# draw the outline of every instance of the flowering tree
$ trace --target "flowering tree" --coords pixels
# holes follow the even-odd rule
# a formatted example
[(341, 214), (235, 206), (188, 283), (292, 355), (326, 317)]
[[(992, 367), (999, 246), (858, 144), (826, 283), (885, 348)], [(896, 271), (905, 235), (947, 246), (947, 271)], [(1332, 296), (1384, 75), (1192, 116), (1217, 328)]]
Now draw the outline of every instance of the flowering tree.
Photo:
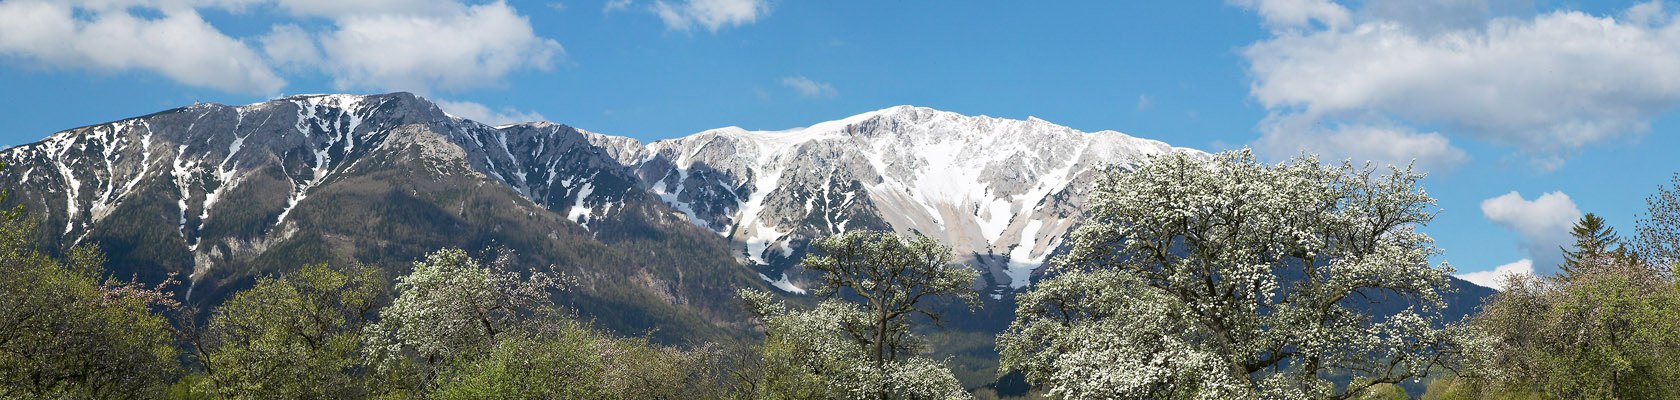
[(1636, 226), (1637, 238), (1634, 247), (1647, 265), (1664, 273), (1671, 274), (1676, 273), (1676, 266), (1680, 264), (1680, 173), (1672, 175), (1669, 186), (1659, 186), (1658, 190), (1647, 198), (1647, 213), (1641, 217)]
[(767, 337), (764, 347), (764, 381), (756, 395), (769, 398), (796, 398), (957, 399), (969, 397), (947, 367), (933, 360), (915, 355), (921, 348), (911, 333), (910, 319), (917, 314), (937, 320), (938, 315), (925, 303), (939, 297), (954, 297), (973, 305), (979, 300), (972, 286), (977, 274), (974, 270), (951, 263), (950, 250), (925, 236), (906, 240), (887, 232), (855, 231), (812, 241), (819, 255), (809, 257), (802, 263), (806, 268), (823, 272), (823, 285), (814, 292), (825, 299), (812, 310), (791, 310), (768, 293), (744, 289), (740, 295), (765, 326)]
[(552, 310), (551, 291), (563, 286), (559, 277), (538, 272), (525, 277), (508, 269), (511, 255), (505, 254), (490, 265), (483, 265), (460, 249), (445, 249), (428, 254), (424, 260), (415, 262), (413, 272), (397, 279), (395, 287), (397, 295), (389, 306), (380, 311), (380, 321), (366, 329), (372, 364), (389, 376), (402, 376), (411, 356), (417, 356), (430, 370), (451, 362), (459, 362), (487, 354), (505, 337), (520, 334), (527, 325)]
[[(1055, 260), (1051, 277), (1020, 297), (1017, 318), (999, 340), (1003, 368), (1020, 371), (1053, 394), (1069, 398), (1349, 398), (1372, 386), (1421, 377), (1454, 359), (1468, 335), (1439, 317), (1451, 267), (1427, 264), (1435, 250), (1429, 237), (1413, 230), (1431, 220), (1433, 200), (1418, 187), (1419, 175), (1406, 168), (1380, 175), (1348, 164), (1326, 165), (1310, 156), (1275, 165), (1259, 164), (1247, 150), (1204, 157), (1180, 153), (1160, 156), (1130, 172), (1111, 170), (1094, 190), (1086, 223), (1073, 234), (1069, 253)], [(1407, 306), (1397, 313), (1377, 314), (1359, 305), (1375, 301), (1401, 301)]]
[(208, 344), (203, 362), (206, 367), (205, 391), (222, 397), (243, 398), (271, 396), (297, 398), (345, 398), (365, 396), (364, 378), (354, 372), (362, 369), (363, 328), (385, 298), (386, 278), (377, 268), (360, 265), (339, 270), (317, 263), (277, 277), (260, 278), (252, 288), (237, 293), (217, 308), (210, 320)]
[(801, 263), (805, 268), (822, 272), (822, 286), (815, 291), (816, 296), (826, 298), (845, 295), (854, 296), (864, 308), (865, 317), (861, 322), (847, 325), (853, 339), (868, 348), (868, 359), (877, 363), (897, 359), (900, 354), (908, 354), (917, 347), (910, 336), (909, 319), (920, 314), (937, 322), (939, 315), (928, 308), (927, 301), (943, 296), (955, 297), (973, 306), (978, 304), (978, 295), (972, 287), (978, 275), (976, 270), (952, 264), (949, 248), (928, 237), (920, 236), (906, 240), (888, 232), (868, 231), (853, 231), (812, 241), (811, 246), (819, 252)]
[(877, 361), (870, 359), (874, 347), (857, 339), (851, 327), (866, 326), (870, 316), (854, 304), (838, 300), (824, 300), (811, 310), (791, 310), (767, 292), (743, 290), (741, 296), (763, 324), (767, 337), (763, 346), (761, 379), (757, 379), (754, 397), (772, 399), (962, 399), (970, 398), (948, 368), (929, 358), (908, 355), (895, 359)]

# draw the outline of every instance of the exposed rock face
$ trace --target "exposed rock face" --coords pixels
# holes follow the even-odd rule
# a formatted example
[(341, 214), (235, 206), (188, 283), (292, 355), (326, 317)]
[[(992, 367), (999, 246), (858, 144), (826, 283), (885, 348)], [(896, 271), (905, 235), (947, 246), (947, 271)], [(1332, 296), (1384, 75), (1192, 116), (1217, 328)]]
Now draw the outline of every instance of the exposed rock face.
[(1110, 131), (1087, 133), (1036, 119), (1018, 120), (967, 116), (925, 108), (899, 106), (798, 129), (771, 132), (724, 128), (649, 144), (635, 166), (638, 174), (664, 202), (683, 212), (694, 223), (732, 239), (745, 260), (761, 267), (766, 276), (777, 276), (802, 257), (805, 244), (812, 238), (853, 229), (884, 229), (931, 236), (951, 246), (959, 259), (981, 267), (995, 294), (1024, 286), (1079, 220), (1086, 189), (1101, 165), (1128, 166), (1155, 154), (1187, 150)]
[[(764, 285), (755, 274), (735, 262), (724, 239), (694, 227), (646, 191), (632, 170), (612, 155), (640, 145), (548, 123), (497, 128), (447, 115), (430, 102), (406, 93), (374, 96), (309, 95), (241, 106), (201, 104), (120, 121), (59, 132), (42, 141), (1, 151), (0, 185), (10, 192), (9, 203), (22, 204), (44, 219), (39, 241), (59, 252), (77, 244), (98, 244), (110, 254), (112, 273), (155, 282), (172, 272), (188, 279), (190, 301), (213, 304), (257, 277), (318, 261), (382, 263), (394, 275), (405, 272), (407, 262), (440, 247), (511, 248), (530, 266), (551, 265), (584, 279), (569, 301), (602, 324), (636, 334), (652, 329), (669, 340), (703, 337), (745, 324), (732, 289)], [(637, 282), (680, 282), (676, 285), (651, 285)]]
[[(1085, 133), (1037, 119), (1017, 120), (970, 116), (904, 105), (788, 131), (749, 131), (730, 127), (648, 144), (544, 122), (493, 127), (449, 116), (424, 99), (399, 93), (373, 96), (308, 95), (242, 106), (201, 104), (137, 118), (61, 132), (41, 142), (8, 150), (0, 156), (11, 166), (2, 177), (20, 185), (23, 198), (48, 207), (50, 225), (64, 227), (53, 241), (65, 247), (88, 239), (114, 211), (129, 203), (148, 204), (152, 213), (172, 215), (179, 261), (190, 263), (193, 279), (216, 265), (259, 255), (297, 229), (286, 221), (319, 188), (339, 175), (356, 174), (358, 164), (375, 152), (411, 149), (415, 168), (434, 175), (458, 175), (491, 181), (599, 236), (635, 234), (614, 220), (628, 207), (647, 210), (654, 220), (679, 219), (728, 239), (736, 258), (784, 290), (799, 291), (783, 272), (798, 262), (809, 239), (853, 229), (881, 229), (928, 235), (951, 245), (957, 258), (981, 268), (994, 295), (1023, 286), (1078, 222), (1085, 189), (1101, 164), (1128, 165), (1153, 154), (1184, 150), (1110, 131)], [(232, 197), (239, 206), (221, 211)]]
[[(861, 228), (928, 235), (953, 247), (955, 259), (981, 269), (986, 291), (996, 299), (1024, 287), (1080, 221), (1091, 182), (1104, 166), (1127, 168), (1155, 154), (1189, 150), (1109, 131), (1086, 133), (1037, 119), (1011, 120), (900, 106), (786, 131), (751, 131), (730, 127), (649, 143), (543, 122), (494, 127), (450, 116), (423, 98), (396, 92), (382, 96), (306, 95), (241, 106), (202, 104), (56, 133), (39, 142), (0, 151), (0, 189), (44, 219), (38, 240), (58, 252), (77, 244), (97, 244), (109, 253), (112, 273), (156, 283), (171, 272), (190, 278), (193, 301), (212, 304), (258, 277), (316, 262), (365, 262), (383, 265), (394, 275), (405, 272), (409, 261), (440, 247), (513, 249), (530, 266), (551, 265), (581, 279), (567, 303), (602, 325), (639, 336), (650, 329), (667, 341), (694, 340), (743, 327), (749, 321), (733, 296), (736, 288), (773, 286), (792, 293), (804, 292), (796, 265), (810, 239)], [(1010, 309), (984, 318), (1008, 323)], [(1486, 291), (1465, 294), (1472, 308)]]

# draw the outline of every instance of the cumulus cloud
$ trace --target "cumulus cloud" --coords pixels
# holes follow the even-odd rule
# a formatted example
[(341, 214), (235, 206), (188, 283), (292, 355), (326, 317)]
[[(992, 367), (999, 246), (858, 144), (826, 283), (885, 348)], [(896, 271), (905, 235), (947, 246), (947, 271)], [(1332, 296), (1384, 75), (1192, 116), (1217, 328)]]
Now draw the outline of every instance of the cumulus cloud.
[(1492, 270), (1473, 272), (1454, 275), (1457, 277), (1475, 284), (1497, 290), (1504, 290), (1504, 285), (1507, 275), (1534, 275), (1533, 261), (1528, 259), (1523, 259), (1499, 266)]
[[(336, 88), (426, 92), (496, 86), (509, 74), (523, 70), (546, 70), (565, 53), (558, 42), (536, 35), (528, 19), (501, 0), (470, 5), (459, 0), (83, 0), (55, 1), (22, 0), (0, 3), (0, 56), (10, 56), (52, 68), (82, 68), (109, 71), (139, 70), (155, 72), (183, 84), (249, 94), (276, 94), (287, 84), (278, 72), (318, 72), (331, 78)], [(260, 12), (278, 20), (266, 33), (246, 38), (230, 37), (199, 16), (200, 9), (216, 9), (236, 13)]]
[[(704, 28), (714, 33), (724, 27), (739, 26), (756, 22), (758, 18), (769, 13), (770, 7), (767, 0), (655, 0), (650, 10), (655, 13), (670, 30), (690, 31), (695, 28)], [(614, 5), (615, 1), (608, 4), (609, 8)]]
[(454, 116), (494, 126), (525, 122), (543, 121), (547, 119), (539, 113), (520, 111), (510, 107), (505, 107), (499, 110), (494, 110), (487, 106), (477, 102), (463, 101), (435, 100), (436, 104), (447, 113)]
[(1285, 31), (1312, 27), (1314, 22), (1331, 29), (1347, 25), (1351, 19), (1351, 14), (1348, 9), (1329, 0), (1232, 0), (1231, 3), (1250, 9), (1259, 14), (1266, 25), (1276, 31)]
[[(1498, 16), (1486, 1), (1367, 2), (1359, 17), (1341, 24), (1339, 15), (1355, 13), (1336, 3), (1302, 0), (1246, 0), (1268, 27), (1291, 27), (1241, 50), (1253, 78), (1249, 93), (1276, 118), (1295, 118), (1327, 125), (1396, 121), (1413, 126), (1439, 127), (1441, 135), (1470, 138), (1509, 147), (1533, 156), (1542, 169), (1558, 166), (1571, 153), (1591, 144), (1646, 131), (1650, 120), (1680, 104), (1680, 28), (1659, 5), (1639, 4), (1618, 18), (1567, 10), (1525, 17)], [(1441, 15), (1477, 15), (1479, 20), (1440, 19)], [(1310, 27), (1301, 21), (1321, 21)]]
[(1560, 191), (1542, 194), (1533, 200), (1526, 200), (1516, 191), (1482, 201), (1481, 210), (1486, 218), (1520, 235), (1519, 247), (1528, 253), (1533, 266), (1543, 271), (1553, 272), (1562, 261), (1560, 248), (1573, 242), (1568, 230), (1583, 215), (1568, 195)]
[(273, 94), (286, 82), (248, 45), (223, 33), (205, 21), (191, 7), (171, 7), (160, 11), (158, 17), (140, 17), (120, 9), (92, 8), (75, 9), (73, 3), (20, 0), (0, 3), (0, 55), (16, 57), (46, 67), (76, 68), (110, 72), (133, 70), (154, 72), (184, 84), (246, 94)]
[(406, 14), (343, 15), (336, 20), (336, 29), (318, 35), (317, 40), (324, 56), (316, 66), (334, 77), (334, 85), (342, 89), (369, 88), (385, 90), (465, 89), (497, 84), (501, 78), (516, 70), (528, 69), (547, 70), (563, 50), (558, 42), (535, 35), (529, 21), (505, 3), (497, 2), (467, 7), (442, 15)]
[(1407, 127), (1390, 124), (1344, 124), (1332, 126), (1321, 126), (1318, 121), (1291, 116), (1282, 116), (1261, 123), (1262, 136), (1254, 144), (1256, 149), (1266, 154), (1285, 156), (1304, 152), (1322, 155), (1327, 159), (1350, 159), (1357, 163), (1367, 161), (1385, 165), (1403, 166), (1411, 164), (1425, 171), (1450, 170), (1468, 161), (1469, 157), (1464, 151), (1452, 145), (1447, 137), (1437, 132), (1417, 132)]
[(789, 87), (804, 97), (829, 97), (837, 95), (837, 91), (830, 83), (814, 81), (803, 76), (790, 76), (782, 78), (781, 82), (783, 86)]

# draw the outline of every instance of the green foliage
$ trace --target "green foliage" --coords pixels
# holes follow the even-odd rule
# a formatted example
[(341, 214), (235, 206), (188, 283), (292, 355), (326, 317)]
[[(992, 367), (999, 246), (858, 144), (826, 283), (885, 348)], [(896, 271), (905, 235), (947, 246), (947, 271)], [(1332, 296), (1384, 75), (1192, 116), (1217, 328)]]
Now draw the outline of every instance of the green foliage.
[[(550, 298), (552, 291), (561, 288), (560, 277), (538, 272), (526, 277), (509, 270), (510, 254), (504, 253), (487, 266), (458, 249), (446, 249), (431, 253), (423, 260), (415, 262), (413, 272), (396, 280), (396, 296), (391, 305), (380, 311), (380, 321), (366, 329), (366, 340), (373, 366), (380, 375), (399, 379), (414, 375), (416, 367), (422, 368), (427, 378), (435, 377), (439, 369), (451, 364), (470, 363), (498, 348), (501, 337), (517, 337), (533, 328), (533, 324), (558, 315)], [(428, 389), (433, 382), (422, 378), (420, 389)]]
[(601, 347), (608, 339), (599, 334), (572, 324), (565, 324), (564, 328), (544, 337), (518, 337), (502, 341), (485, 357), (464, 362), (448, 371), (433, 396), (438, 399), (479, 399), (502, 398), (543, 399), (609, 398), (613, 393), (602, 378), (606, 375)]
[(1409, 400), (1410, 396), (1399, 386), (1385, 383), (1371, 386), (1366, 388), (1357, 395), (1354, 399), (1363, 400)]
[(946, 367), (925, 357), (902, 355), (900, 359), (876, 361), (869, 357), (874, 350), (864, 339), (857, 336), (853, 327), (865, 326), (872, 317), (854, 304), (838, 300), (824, 300), (811, 310), (791, 310), (776, 300), (770, 293), (745, 290), (740, 294), (758, 315), (766, 330), (767, 338), (761, 349), (762, 365), (754, 397), (768, 399), (957, 399), (970, 397)]
[(552, 300), (552, 294), (569, 285), (569, 278), (541, 271), (525, 275), (511, 272), (512, 254), (504, 253), (487, 265), (456, 249), (436, 251), (416, 263), (411, 273), (397, 279), (397, 295), (390, 306), (380, 311), (381, 322), (366, 328), (367, 362), (386, 397), (433, 397), (445, 399), (510, 398), (552, 399), (585, 398), (657, 399), (726, 398), (733, 396), (717, 352), (709, 349), (687, 350), (657, 346), (642, 338), (616, 338), (566, 317)]
[(1564, 264), (1560, 266), (1563, 276), (1573, 275), (1575, 270), (1581, 268), (1583, 263), (1602, 262), (1599, 258), (1616, 257), (1628, 257), (1628, 252), (1625, 247), (1619, 247), (1620, 239), (1611, 227), (1607, 226), (1604, 219), (1592, 213), (1586, 213), (1571, 229), (1570, 233), (1575, 238), (1574, 251), (1563, 247)]
[[(1402, 168), (1380, 175), (1348, 164), (1328, 165), (1308, 156), (1273, 166), (1259, 164), (1247, 150), (1204, 157), (1179, 152), (1160, 156), (1131, 172), (1111, 171), (1095, 186), (1085, 224), (1073, 234), (1070, 251), (1053, 264), (1053, 275), (1020, 297), (1016, 321), (998, 339), (1004, 369), (1023, 371), (1031, 383), (1045, 385), (1050, 395), (1067, 398), (1343, 398), (1372, 386), (1415, 379), (1454, 359), (1469, 338), (1460, 327), (1445, 325), (1440, 315), (1451, 267), (1430, 267), (1431, 238), (1415, 230), (1433, 218), (1433, 201), (1417, 185), (1422, 176)], [(1374, 296), (1403, 301), (1408, 306), (1392, 314), (1376, 314), (1355, 306)], [(1331, 376), (1351, 378), (1351, 383), (1337, 384)]]
[(84, 247), (73, 249), (64, 261), (53, 260), (29, 247), (35, 226), (20, 209), (0, 211), (0, 300), (0, 356), (0, 398), (119, 398), (160, 396), (179, 367), (166, 320), (150, 311), (152, 307), (174, 306), (163, 287), (148, 288), (135, 283), (99, 278), (104, 272), (104, 257), (96, 248)]
[(810, 310), (792, 310), (765, 291), (741, 290), (740, 295), (767, 330), (755, 396), (774, 399), (843, 399), (847, 398), (946, 399), (969, 397), (951, 371), (939, 362), (918, 355), (924, 348), (912, 334), (911, 317), (919, 314), (937, 321), (939, 316), (924, 303), (942, 297), (961, 299), (972, 306), (978, 299), (972, 287), (977, 272), (950, 263), (949, 249), (923, 236), (907, 240), (885, 232), (857, 231), (811, 241), (818, 254), (805, 259), (804, 267), (823, 272), (822, 285), (814, 292), (825, 299)]
[(1680, 379), (1680, 336), (1680, 286), (1661, 272), (1627, 259), (1607, 258), (1580, 265), (1572, 276), (1548, 279), (1514, 275), (1507, 278), (1506, 290), (1493, 299), (1475, 319), (1476, 326), (1492, 338), (1494, 345), (1476, 377), (1484, 392), (1535, 392), (1558, 398), (1680, 398), (1680, 389), (1672, 384)]
[(348, 398), (361, 396), (367, 391), (361, 374), (362, 330), (384, 299), (386, 279), (380, 270), (360, 265), (340, 272), (318, 263), (275, 278), (261, 278), (254, 287), (236, 294), (217, 309), (210, 321), (207, 356), (203, 361), (209, 373), (202, 382), (206, 392), (229, 398)]
[(1517, 385), (1504, 385), (1490, 384), (1484, 380), (1464, 377), (1445, 376), (1431, 381), (1421, 399), (1426, 400), (1545, 400), (1554, 398), (1540, 392)]
[(871, 362), (882, 363), (919, 351), (919, 344), (912, 340), (909, 319), (917, 314), (925, 316), (937, 323), (939, 316), (924, 303), (943, 296), (955, 297), (974, 307), (978, 305), (978, 295), (972, 287), (979, 273), (972, 269), (952, 264), (949, 248), (923, 235), (906, 241), (889, 232), (867, 231), (851, 231), (839, 235), (813, 240), (810, 246), (817, 251), (801, 263), (805, 268), (822, 272), (822, 284), (814, 293), (820, 298), (832, 298), (842, 295), (854, 296), (867, 315), (858, 321), (846, 321), (844, 327), (849, 335), (868, 350), (867, 357)]

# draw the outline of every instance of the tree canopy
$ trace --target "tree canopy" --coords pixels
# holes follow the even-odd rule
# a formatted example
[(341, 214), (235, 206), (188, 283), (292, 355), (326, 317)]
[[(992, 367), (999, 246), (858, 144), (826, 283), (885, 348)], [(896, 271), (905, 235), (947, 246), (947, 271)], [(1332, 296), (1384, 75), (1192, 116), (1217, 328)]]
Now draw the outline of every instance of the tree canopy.
[[(1348, 398), (1371, 386), (1423, 377), (1461, 352), (1465, 334), (1439, 317), (1451, 267), (1430, 265), (1427, 258), (1436, 252), (1429, 237), (1415, 230), (1433, 218), (1433, 200), (1417, 186), (1421, 176), (1408, 169), (1390, 169), (1387, 173), (1305, 157), (1274, 165), (1261, 164), (1246, 150), (1208, 156), (1178, 153), (1159, 156), (1131, 171), (1112, 169), (1095, 186), (1085, 224), (1073, 234), (1069, 253), (1055, 260), (1050, 276), (1021, 297), (1015, 322), (998, 340), (1004, 368), (1024, 372), (1030, 381), (1046, 386), (1051, 394), (1069, 398)], [(1374, 313), (1368, 303), (1381, 299), (1400, 301), (1407, 306), (1395, 313)]]

